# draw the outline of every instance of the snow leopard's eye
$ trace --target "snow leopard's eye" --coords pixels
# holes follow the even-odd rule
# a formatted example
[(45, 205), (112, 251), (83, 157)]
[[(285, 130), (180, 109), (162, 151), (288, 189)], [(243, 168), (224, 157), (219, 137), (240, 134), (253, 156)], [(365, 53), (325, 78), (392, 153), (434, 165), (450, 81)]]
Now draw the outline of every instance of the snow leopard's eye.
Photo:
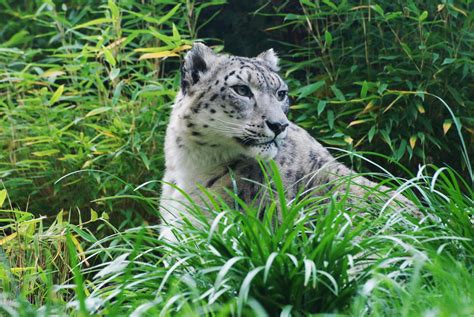
[(288, 93), (289, 92), (285, 90), (281, 90), (277, 92), (277, 97), (279, 101), (283, 101), (286, 97)]
[(242, 96), (244, 96), (249, 98), (253, 96), (253, 95), (249, 87), (245, 85), (235, 85), (231, 87), (236, 93)]

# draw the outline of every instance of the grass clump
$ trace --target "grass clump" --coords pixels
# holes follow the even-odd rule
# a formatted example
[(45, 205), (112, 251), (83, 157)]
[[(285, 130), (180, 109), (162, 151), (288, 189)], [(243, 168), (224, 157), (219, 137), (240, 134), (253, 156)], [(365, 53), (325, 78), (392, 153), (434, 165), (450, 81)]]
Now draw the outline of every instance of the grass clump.
[[(182, 227), (176, 230), (180, 241), (178, 245), (168, 243), (159, 237), (159, 226), (147, 226), (124, 230), (90, 243), (84, 253), (85, 257), (78, 266), (84, 279), (85, 297), (83, 301), (88, 313), (99, 315), (171, 315), (236, 315), (274, 316), (279, 314), (297, 316), (322, 313), (333, 313), (377, 316), (382, 315), (397, 315), (408, 316), (432, 313), (440, 316), (453, 312), (465, 317), (472, 312), (472, 253), (470, 242), (473, 231), (471, 224), (456, 220), (456, 226), (450, 226), (459, 215), (443, 212), (453, 203), (466, 213), (461, 217), (472, 216), (472, 198), (459, 190), (454, 173), (446, 169), (437, 174), (437, 178), (421, 173), (410, 181), (413, 185), (408, 191), (417, 191), (423, 202), (419, 207), (424, 216), (420, 219), (385, 206), (386, 197), (380, 193), (380, 202), (361, 208), (361, 203), (346, 196), (337, 197), (330, 193), (322, 197), (300, 197), (290, 202), (277, 193), (284, 191), (276, 176), (266, 188), (274, 187), (270, 205), (250, 207), (236, 198), (237, 206), (229, 206), (219, 198), (205, 192), (211, 199), (211, 205), (207, 207), (191, 202), (185, 207), (194, 217), (194, 222), (184, 221)], [(80, 298), (75, 296), (62, 309), (71, 313), (80, 311)], [(214, 221), (209, 221), (207, 216), (210, 212)], [(85, 266), (86, 261), (95, 265)], [(277, 221), (279, 209), (281, 221)]]

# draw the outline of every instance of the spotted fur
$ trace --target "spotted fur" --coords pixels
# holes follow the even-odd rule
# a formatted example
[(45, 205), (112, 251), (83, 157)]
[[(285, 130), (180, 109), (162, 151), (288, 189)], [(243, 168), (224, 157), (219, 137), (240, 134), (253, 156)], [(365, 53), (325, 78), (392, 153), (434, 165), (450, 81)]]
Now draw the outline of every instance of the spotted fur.
[[(299, 191), (308, 190), (354, 172), (335, 160), (325, 148), (300, 127), (288, 121), (286, 114), (289, 108), (289, 101), (286, 93), (288, 89), (286, 84), (278, 74), (278, 59), (272, 49), (252, 58), (216, 54), (208, 47), (198, 42), (186, 55), (182, 69), (181, 88), (177, 95), (166, 134), (165, 147), (166, 168), (161, 203), (161, 213), (166, 225), (163, 234), (167, 239), (175, 240), (169, 229), (185, 215), (183, 205), (186, 201), (181, 192), (168, 184), (174, 184), (199, 202), (199, 184), (223, 195), (223, 188), (235, 188), (229, 172), (232, 169), (240, 197), (248, 202), (254, 200), (259, 190), (258, 184), (263, 182), (262, 172), (255, 158), (266, 160), (274, 159), (279, 167), (286, 190), (287, 197), (292, 200)], [(354, 181), (361, 185), (372, 187), (377, 185), (362, 177), (357, 177)], [(365, 194), (361, 186), (351, 186), (351, 191), (358, 195)]]

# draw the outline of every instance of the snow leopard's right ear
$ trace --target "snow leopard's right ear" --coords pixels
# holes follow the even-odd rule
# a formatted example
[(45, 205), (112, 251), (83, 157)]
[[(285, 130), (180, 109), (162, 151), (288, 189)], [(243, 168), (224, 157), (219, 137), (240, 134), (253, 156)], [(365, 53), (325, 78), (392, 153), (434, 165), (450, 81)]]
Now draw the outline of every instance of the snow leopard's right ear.
[(181, 89), (184, 94), (188, 91), (190, 87), (198, 82), (202, 75), (208, 71), (210, 66), (215, 60), (217, 56), (212, 49), (205, 45), (201, 43), (195, 43), (189, 52), (185, 55), (184, 62), (181, 69)]

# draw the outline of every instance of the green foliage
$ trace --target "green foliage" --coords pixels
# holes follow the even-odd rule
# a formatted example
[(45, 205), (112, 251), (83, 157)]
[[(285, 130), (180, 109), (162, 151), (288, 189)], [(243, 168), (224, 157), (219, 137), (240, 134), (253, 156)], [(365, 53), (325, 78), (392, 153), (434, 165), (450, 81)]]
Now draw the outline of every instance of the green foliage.
[[(264, 188), (272, 188), (270, 205), (250, 207), (236, 197), (237, 207), (228, 206), (218, 197), (203, 191), (210, 199), (209, 210), (191, 201), (185, 207), (194, 219), (185, 219), (182, 228), (176, 230), (180, 245), (169, 244), (159, 237), (159, 225), (127, 229), (97, 240), (87, 226), (96, 221), (107, 223), (106, 218), (91, 214), (91, 220), (77, 226), (63, 222), (54, 224), (52, 228), (62, 225), (66, 229), (56, 238), (65, 248), (63, 255), (70, 255), (61, 261), (51, 261), (69, 268), (74, 273), (42, 289), (49, 294), (34, 301), (41, 309), (66, 315), (112, 315), (213, 316), (242, 315), (271, 316), (281, 314), (297, 316), (319, 313), (352, 313), (356, 315), (397, 315), (408, 316), (432, 313), (448, 316), (455, 310), (461, 316), (472, 314), (473, 282), (471, 271), (473, 261), (472, 242), (474, 232), (469, 220), (473, 212), (472, 204), (473, 192), (466, 194), (460, 191), (459, 180), (451, 170), (443, 169), (433, 175), (426, 169), (416, 177), (407, 181), (391, 178), (389, 180), (403, 183), (397, 188), (407, 197), (416, 193), (423, 198), (426, 206), (418, 205), (424, 216), (421, 222), (407, 212), (387, 203), (384, 194), (373, 190), (374, 203), (364, 206), (362, 197), (335, 196), (330, 192), (322, 197), (300, 197), (290, 202), (280, 194), (284, 189), (279, 177), (274, 175)], [(35, 308), (24, 299), (28, 293), (20, 293), (20, 300), (3, 302), (2, 307), (6, 312), (16, 308), (22, 315), (35, 314)], [(38, 295), (37, 287), (43, 282), (35, 271), (24, 271), (21, 275), (32, 283), (24, 289)], [(11, 239), (1, 244), (7, 247), (7, 256), (11, 257), (19, 240)], [(45, 236), (33, 231), (29, 235), (44, 243)], [(444, 212), (455, 205), (463, 212)], [(11, 221), (18, 226), (27, 225), (22, 219)], [(23, 256), (24, 263), (36, 258)], [(207, 222), (209, 212), (215, 220)], [(15, 283), (17, 279), (11, 278), (5, 283)], [(79, 239), (86, 248), (77, 247)], [(51, 269), (45, 269), (46, 276), (50, 276)], [(277, 205), (284, 206), (279, 215)], [(347, 180), (342, 179), (337, 182), (343, 185)], [(270, 173), (279, 173), (274, 167)], [(23, 250), (18, 255), (27, 255)]]
[[(412, 0), (408, 1), (316, 1), (302, 1), (294, 5), (266, 8), (266, 12), (278, 13), (283, 22), (268, 29), (273, 32), (275, 37), (285, 42), (290, 53), (285, 55), (285, 74), (292, 79), (293, 95), (296, 99), (294, 119), (301, 125), (310, 130), (326, 144), (353, 149), (374, 151), (389, 154), (392, 159), (413, 167), (426, 163), (447, 164), (465, 172), (467, 166), (458, 159), (459, 147), (459, 136), (451, 126), (455, 119), (462, 125), (462, 135), (468, 140), (474, 138), (474, 95), (473, 36), (473, 20), (472, 1), (454, 1), (430, 2)], [(454, 110), (454, 118), (440, 101), (427, 93), (440, 97)], [(473, 154), (473, 142), (468, 142), (469, 152)], [(291, 36), (286, 35), (286, 30), (291, 30)]]
[[(207, 316), (301, 316), (330, 313), (366, 316), (473, 315), (473, 204), (471, 156), (473, 128), (472, 1), (464, 0), (429, 3), (418, 1), (325, 1), (243, 2), (171, 0), (161, 1), (109, 0), (54, 1), (50, 0), (18, 1), (0, 0), (0, 273), (0, 316), (113, 316), (118, 315)], [(163, 138), (171, 104), (179, 85), (178, 60), (195, 38), (217, 36), (233, 54), (255, 54), (274, 45), (282, 57), (282, 68), (292, 86), (293, 118), (327, 144), (349, 149), (372, 150), (375, 162), (401, 161), (405, 164), (391, 167), (396, 173), (408, 175), (405, 165), (434, 162), (438, 165), (424, 165), (407, 181), (390, 175), (368, 174), (414, 200), (424, 216), (421, 222), (374, 190), (374, 203), (367, 207), (362, 197), (336, 197), (330, 192), (321, 197), (300, 197), (290, 202), (285, 200), (276, 168), (267, 169), (270, 204), (250, 207), (237, 198), (231, 207), (204, 190), (211, 204), (203, 208), (191, 201), (186, 207), (196, 222), (185, 219), (182, 228), (178, 229), (179, 247), (161, 240), (156, 222), (159, 181), (163, 171)], [(362, 156), (350, 154), (345, 157), (358, 163)], [(215, 216), (209, 223), (204, 214)], [(271, 43), (261, 39), (274, 37)]]
[[(8, 21), (1, 34), (0, 63), (1, 80), (0, 119), (1, 135), (0, 174), (16, 204), (53, 214), (59, 210), (79, 207), (88, 209), (90, 202), (105, 195), (130, 193), (132, 189), (117, 181), (116, 176), (134, 184), (161, 177), (163, 169), (162, 143), (169, 109), (177, 89), (178, 79), (176, 69), (178, 65), (173, 57), (191, 43), (187, 23), (196, 23), (192, 17), (181, 19), (189, 8), (180, 3), (144, 4), (132, 1), (120, 7), (112, 1), (96, 7), (93, 2), (56, 5), (51, 1), (13, 5), (2, 1), (2, 19)], [(89, 169), (89, 173), (78, 174), (59, 183), (55, 183), (61, 176), (82, 169)], [(136, 213), (137, 206), (123, 200), (121, 210)], [(104, 203), (92, 204), (94, 208), (112, 208)], [(169, 12), (161, 17), (157, 12), (164, 12), (171, 8)], [(162, 60), (168, 55), (173, 62)], [(161, 60), (152, 54), (161, 54)], [(11, 19), (18, 16), (22, 19)]]

